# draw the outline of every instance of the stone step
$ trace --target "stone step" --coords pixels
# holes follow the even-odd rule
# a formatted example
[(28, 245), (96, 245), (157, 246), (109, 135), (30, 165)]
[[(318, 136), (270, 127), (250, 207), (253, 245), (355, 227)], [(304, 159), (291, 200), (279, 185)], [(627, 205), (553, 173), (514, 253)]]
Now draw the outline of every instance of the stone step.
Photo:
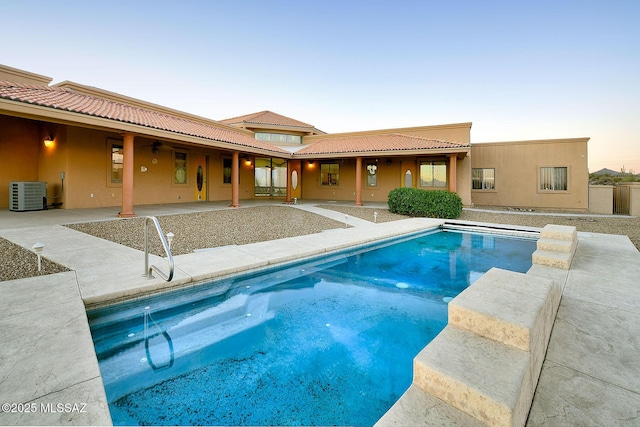
[(473, 332), (479, 335), (524, 351), (544, 355), (557, 309), (561, 298), (561, 290), (553, 280), (510, 271), (493, 268), (450, 302), (448, 306), (448, 324)]
[(375, 427), (398, 426), (449, 426), (472, 427), (485, 427), (486, 425), (468, 414), (433, 396), (416, 385), (411, 385), (394, 405), (376, 422)]
[(575, 226), (565, 226), (559, 225), (549, 224), (543, 227), (540, 234), (541, 238), (545, 238), (561, 240), (577, 240), (577, 231)]
[(574, 253), (565, 253), (542, 250), (537, 249), (532, 256), (532, 260), (533, 264), (541, 265), (568, 270), (570, 267), (571, 263)]
[(531, 376), (529, 353), (480, 336), (472, 332), (448, 325), (433, 341), (418, 354), (414, 360), (414, 385), (421, 388), (426, 392), (488, 425), (497, 426), (513, 426), (525, 424), (535, 389)]
[(574, 252), (576, 244), (576, 240), (553, 239), (549, 238), (540, 238), (537, 242), (537, 249), (542, 250), (554, 252), (569, 253)]

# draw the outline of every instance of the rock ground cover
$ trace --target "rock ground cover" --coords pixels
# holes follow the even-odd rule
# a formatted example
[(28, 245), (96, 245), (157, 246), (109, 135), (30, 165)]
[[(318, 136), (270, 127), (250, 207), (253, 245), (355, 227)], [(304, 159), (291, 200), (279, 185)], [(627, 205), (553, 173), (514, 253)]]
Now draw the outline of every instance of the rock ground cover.
[[(293, 236), (317, 233), (327, 229), (342, 228), (345, 224), (315, 214), (284, 206), (260, 206), (248, 208), (221, 210), (188, 214), (160, 216), (159, 220), (164, 232), (172, 232), (176, 236), (172, 244), (172, 254), (185, 254), (197, 249), (235, 244), (239, 245)], [(538, 215), (505, 211), (489, 211), (465, 210), (459, 219), (463, 220), (540, 227), (551, 224), (576, 226), (578, 231), (611, 234), (628, 235), (634, 244), (640, 251), (640, 218), (568, 215)], [(0, 238), (0, 281), (10, 280), (68, 271), (65, 267), (56, 264), (42, 257), (42, 271), (37, 271), (37, 257), (33, 252)], [(138, 249), (143, 250), (144, 218), (136, 218), (69, 225), (69, 227), (82, 232)], [(376, 211), (378, 222), (387, 222), (407, 218), (403, 216), (390, 213), (388, 209), (337, 205), (322, 205), (321, 207), (373, 222)], [(155, 229), (151, 226), (150, 252), (162, 255), (162, 248)]]

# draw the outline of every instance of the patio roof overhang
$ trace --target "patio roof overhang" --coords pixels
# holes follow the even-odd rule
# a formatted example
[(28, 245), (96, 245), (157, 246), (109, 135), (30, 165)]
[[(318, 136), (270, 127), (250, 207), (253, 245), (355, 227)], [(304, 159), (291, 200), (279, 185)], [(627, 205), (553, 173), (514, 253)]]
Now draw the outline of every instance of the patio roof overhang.
[(40, 105), (0, 98), (0, 113), (12, 116), (58, 124), (76, 126), (109, 132), (122, 133), (131, 133), (144, 137), (159, 139), (176, 143), (189, 144), (231, 151), (238, 151), (255, 155), (291, 157), (290, 153), (275, 146), (271, 148), (262, 148), (253, 146), (190, 135), (173, 131), (145, 126), (139, 124), (123, 122), (117, 120), (63, 110)]

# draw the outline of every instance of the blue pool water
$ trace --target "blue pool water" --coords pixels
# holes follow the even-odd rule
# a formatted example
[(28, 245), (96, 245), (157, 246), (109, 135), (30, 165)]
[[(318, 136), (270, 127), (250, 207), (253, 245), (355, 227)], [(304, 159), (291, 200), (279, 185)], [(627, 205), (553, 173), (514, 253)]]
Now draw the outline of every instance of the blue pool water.
[(490, 235), (437, 231), (396, 243), (341, 254), (286, 268), (208, 284), (88, 312), (91, 328), (114, 425), (373, 425), (412, 383), (412, 358), (442, 330), (447, 322), (447, 302), (493, 266), (523, 272), (529, 269), (536, 241)]

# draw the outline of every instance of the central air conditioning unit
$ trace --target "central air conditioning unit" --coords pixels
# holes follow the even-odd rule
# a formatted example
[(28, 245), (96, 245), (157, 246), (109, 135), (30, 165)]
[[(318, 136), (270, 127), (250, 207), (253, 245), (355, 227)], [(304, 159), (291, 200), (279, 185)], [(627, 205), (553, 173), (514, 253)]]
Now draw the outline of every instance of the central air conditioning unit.
[(30, 211), (47, 209), (47, 182), (10, 182), (9, 187), (9, 209), (12, 211)]

